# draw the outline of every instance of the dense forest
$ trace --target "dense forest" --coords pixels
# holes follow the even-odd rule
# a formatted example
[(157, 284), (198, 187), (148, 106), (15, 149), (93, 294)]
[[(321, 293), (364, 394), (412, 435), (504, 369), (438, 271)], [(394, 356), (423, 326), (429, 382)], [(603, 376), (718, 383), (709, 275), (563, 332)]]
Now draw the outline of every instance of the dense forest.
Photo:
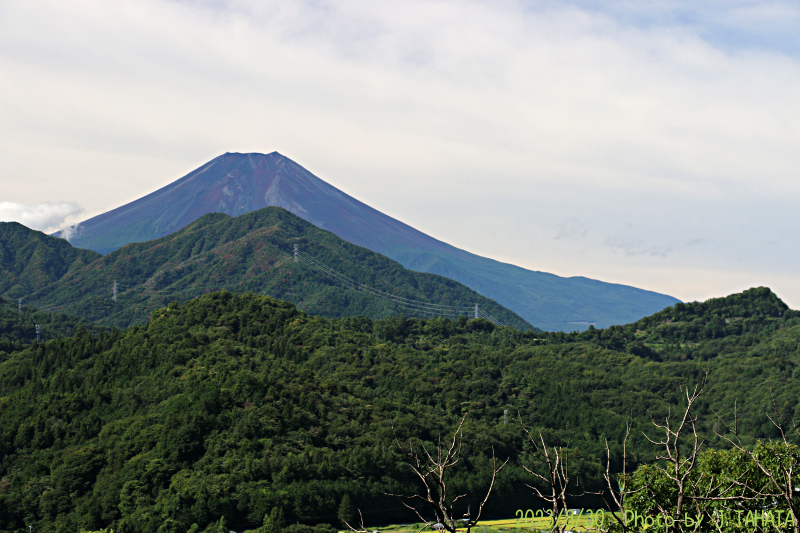
[(36, 325), (40, 327), (40, 340), (44, 341), (61, 337), (71, 337), (82, 328), (88, 331), (98, 332), (103, 328), (83, 318), (73, 316), (63, 313), (41, 311), (34, 307), (26, 305), (20, 306), (19, 301), (10, 301), (0, 295), (0, 362), (4, 361), (10, 352), (17, 351), (37, 341)]
[[(655, 435), (653, 422), (686, 407), (686, 389), (706, 382), (703, 394), (692, 405), (704, 451), (715, 452), (720, 465), (734, 450), (721, 422), (736, 420), (743, 447), (751, 450), (782, 437), (768, 416), (787, 423), (800, 417), (800, 313), (788, 309), (768, 288), (757, 288), (730, 297), (676, 306), (633, 324), (572, 334), (523, 331), (479, 319), (326, 317), (309, 315), (287, 302), (249, 293), (215, 292), (152, 312), (149, 322), (126, 330), (79, 331), (75, 336), (31, 344), (8, 354), (0, 369), (0, 531), (19, 531), (31, 524), (35, 530), (64, 532), (111, 527), (118, 532), (218, 531), (223, 521), (229, 529), (274, 531), (276, 521), (329, 531), (360, 508), (367, 524), (419, 520), (388, 493), (410, 494), (416, 483), (398, 444), (434, 449), (464, 420), (462, 458), (452, 471), (452, 489), (469, 495), (458, 503), (475, 508), (491, 480), (491, 456), (510, 461), (498, 476), (484, 516), (513, 516), (516, 509), (547, 508), (526, 485), (541, 486), (531, 474), (537, 453), (525, 429), (559, 450), (569, 449), (572, 487), (583, 494), (603, 490), (606, 460), (612, 472), (635, 471), (641, 486), (655, 487), (658, 448), (644, 436)], [(587, 507), (603, 505), (599, 496), (583, 496), (570, 504)], [(650, 499), (632, 503), (644, 510)]]
[[(471, 313), (475, 303), (484, 312), (502, 323), (521, 329), (532, 329), (531, 325), (514, 313), (459, 283), (441, 276), (405, 270), (400, 264), (370, 250), (353, 245), (311, 224), (281, 208), (269, 207), (233, 218), (221, 213), (207, 214), (181, 230), (160, 239), (127, 245), (105, 256), (71, 247), (66, 241), (48, 236), (15, 223), (0, 223), (0, 267), (3, 271), (0, 295), (12, 299), (23, 298), (25, 302), (44, 310), (54, 309), (87, 319), (108, 327), (124, 327), (144, 323), (151, 312), (173, 301), (183, 302), (200, 295), (223, 289), (238, 292), (250, 291), (291, 301), (308, 313), (327, 317), (358, 316), (380, 318), (400, 314), (424, 318), (444, 313), (454, 318), (460, 314)], [(354, 290), (346, 278), (374, 290)], [(294, 245), (299, 247), (304, 261), (294, 262)], [(377, 290), (387, 293), (389, 297), (376, 296)]]

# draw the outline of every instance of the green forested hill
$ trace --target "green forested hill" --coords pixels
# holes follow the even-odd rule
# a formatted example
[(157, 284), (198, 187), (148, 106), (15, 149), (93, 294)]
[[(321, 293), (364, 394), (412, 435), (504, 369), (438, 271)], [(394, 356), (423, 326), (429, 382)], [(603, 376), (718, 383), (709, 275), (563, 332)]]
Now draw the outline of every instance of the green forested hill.
[[(363, 315), (374, 319), (404, 312), (408, 316), (431, 316), (420, 307), (397, 305), (407, 299), (425, 302), (438, 310), (443, 306), (457, 306), (467, 313), (474, 304), (503, 323), (525, 330), (532, 326), (515, 314), (460, 284), (440, 276), (409, 271), (386, 257), (348, 243), (282, 209), (271, 207), (233, 218), (219, 213), (208, 214), (175, 233), (153, 241), (131, 244), (105, 256), (88, 251), (64, 269), (65, 259), (46, 282), (27, 286), (24, 295), (18, 287), (8, 293), (40, 308), (53, 309), (84, 317), (103, 325), (122, 327), (143, 323), (150, 312), (175, 300), (180, 302), (220, 289), (242, 292), (251, 291), (291, 301), (307, 312), (329, 317)], [(291, 259), (295, 243), (305, 253), (351, 279), (392, 295), (396, 301), (390, 301), (344, 287), (341, 283)], [(69, 246), (65, 241), (45, 236), (16, 224), (14, 236), (26, 229), (28, 242), (49, 239), (46, 244), (57, 245), (60, 254), (39, 252), (39, 256), (46, 258), (66, 256)], [(117, 281), (118, 299), (112, 301), (112, 286)], [(42, 259), (41, 271), (50, 265)]]
[[(625, 423), (632, 423), (628, 467), (653, 460), (656, 450), (641, 434), (652, 429), (650, 419), (680, 405), (678, 386), (699, 383), (708, 371), (708, 386), (698, 407), (702, 432), (714, 446), (712, 409), (730, 421), (737, 400), (740, 426), (749, 442), (776, 436), (766, 417), (774, 396), (783, 418), (800, 417), (800, 313), (788, 309), (763, 287), (727, 298), (675, 308), (649, 322), (577, 334), (521, 332), (482, 320), (327, 318), (309, 316), (288, 303), (250, 294), (214, 293), (154, 312), (149, 323), (130, 329), (49, 341), (14, 353), (0, 367), (0, 531), (18, 531), (30, 523), (39, 531), (66, 531), (113, 526), (115, 531), (199, 531), (223, 518), (234, 531), (258, 528), (266, 515), (280, 508), (288, 521), (336, 525), (344, 496), (364, 511), (368, 524), (387, 520), (412, 520), (386, 492), (405, 492), (413, 483), (393, 440), (414, 437), (433, 444), (465, 415), (465, 456), (451, 487), (474, 494), (486, 486), (489, 452), (511, 460), (499, 479), (487, 512), (513, 515), (516, 508), (539, 507), (525, 484), (534, 482), (521, 466), (528, 461), (517, 416), (530, 428), (541, 429), (549, 444), (571, 443), (574, 471), (582, 489), (598, 489), (605, 438), (611, 443), (614, 465), (619, 466)], [(732, 329), (704, 329), (719, 318)], [(665, 324), (677, 324), (668, 337), (662, 332)]]
[(89, 263), (102, 256), (94, 251), (74, 248), (65, 240), (49, 236), (37, 231), (32, 230), (16, 222), (0, 222), (0, 294), (13, 298), (24, 297), (59, 279), (69, 271)]

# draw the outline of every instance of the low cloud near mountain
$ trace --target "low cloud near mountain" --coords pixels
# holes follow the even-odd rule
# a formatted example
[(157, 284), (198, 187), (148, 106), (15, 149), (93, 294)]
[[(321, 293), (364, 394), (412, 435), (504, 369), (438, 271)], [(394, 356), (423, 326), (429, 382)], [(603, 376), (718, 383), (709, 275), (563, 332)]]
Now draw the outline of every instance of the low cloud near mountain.
[(81, 214), (85, 210), (74, 202), (43, 203), (32, 205), (23, 203), (7, 202), (0, 202), (0, 221), (16, 221), (32, 229), (47, 232), (55, 231), (60, 228), (68, 218)]

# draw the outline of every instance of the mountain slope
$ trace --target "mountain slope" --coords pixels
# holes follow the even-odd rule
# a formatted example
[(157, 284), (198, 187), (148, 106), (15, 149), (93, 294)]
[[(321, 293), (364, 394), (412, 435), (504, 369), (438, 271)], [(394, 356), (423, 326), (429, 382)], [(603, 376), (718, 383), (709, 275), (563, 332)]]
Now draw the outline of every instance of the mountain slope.
[(280, 206), (321, 228), (331, 231), (347, 241), (385, 255), (413, 270), (438, 274), (458, 281), (514, 311), (529, 322), (544, 329), (569, 331), (584, 328), (591, 324), (601, 327), (632, 322), (678, 302), (675, 298), (645, 290), (578, 277), (565, 278), (546, 273), (532, 271), (472, 254), (435, 239), (358, 201), (321, 180), (290, 159), (275, 152), (266, 155), (230, 153), (222, 155), (176, 181), (140, 199), (81, 223), (69, 232), (70, 242), (75, 246), (107, 253), (127, 243), (145, 241), (164, 236), (181, 228), (207, 212), (222, 212), (235, 216), (267, 206)]
[(73, 247), (63, 240), (49, 236), (37, 231), (33, 231), (18, 222), (0, 222), (0, 293), (12, 298), (24, 297), (46, 285), (59, 279), (72, 268), (78, 268), (95, 260), (100, 257), (98, 253)]
[[(322, 230), (281, 208), (269, 207), (233, 218), (221, 213), (207, 213), (182, 229), (159, 239), (127, 245), (84, 266), (70, 270), (56, 281), (26, 295), (26, 301), (41, 308), (54, 308), (84, 317), (104, 325), (121, 327), (144, 322), (148, 313), (174, 300), (182, 301), (223, 288), (233, 291), (262, 293), (292, 301), (305, 311), (329, 317), (362, 315), (377, 318), (402, 313), (411, 316), (431, 316), (428, 307), (452, 316), (472, 315), (475, 303), (484, 312), (506, 324), (525, 330), (531, 326), (512, 312), (456, 282), (440, 276), (410, 271), (390, 259), (342, 240), (332, 233)], [(371, 293), (356, 290), (336, 279), (339, 274), (371, 288)], [(299, 246), (302, 257), (309, 258), (296, 263), (292, 257), (294, 245)], [(323, 275), (322, 269), (334, 269), (338, 274)], [(118, 294), (116, 302), (111, 297), (115, 281)], [(378, 290), (390, 295), (384, 298), (375, 297)], [(426, 303), (412, 305), (407, 299)]]

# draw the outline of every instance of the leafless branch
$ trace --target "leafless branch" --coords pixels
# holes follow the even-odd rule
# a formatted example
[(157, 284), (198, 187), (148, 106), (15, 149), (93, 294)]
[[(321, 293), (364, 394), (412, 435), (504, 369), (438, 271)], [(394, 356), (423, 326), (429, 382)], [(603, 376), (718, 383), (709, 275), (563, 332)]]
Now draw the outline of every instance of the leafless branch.
[[(396, 442), (401, 454), (405, 456), (407, 463), (418, 479), (422, 486), (421, 492), (409, 495), (393, 494), (386, 494), (400, 498), (403, 505), (412, 510), (425, 525), (435, 527), (436, 523), (431, 523), (423, 517), (420, 507), (432, 511), (439, 526), (451, 533), (455, 533), (456, 529), (455, 504), (468, 494), (458, 494), (451, 496), (448, 492), (447, 480), (449, 471), (460, 461), (462, 454), (463, 428), (466, 416), (458, 424), (449, 445), (445, 445), (440, 438), (433, 454), (422, 444), (422, 452), (415, 451), (411, 442), (405, 447), (395, 435)], [(492, 472), (490, 484), (485, 496), (479, 505), (475, 517), (471, 516), (469, 506), (459, 527), (465, 527), (467, 533), (479, 522), (484, 507), (493, 489), (497, 477), (509, 460), (499, 463), (492, 447)]]
[[(627, 472), (627, 444), (630, 434), (631, 424), (627, 422), (625, 436), (623, 442), (622, 473), (620, 477), (621, 481), (618, 485), (618, 489), (614, 489), (612, 481), (611, 471), (610, 467), (611, 463), (611, 453), (607, 438), (605, 442), (607, 457), (605, 474), (603, 475), (608, 491), (604, 490), (600, 493), (606, 505), (610, 510), (619, 509), (621, 513), (611, 512), (612, 515), (620, 527), (623, 533), (629, 530), (624, 519), (626, 497), (637, 492), (626, 489), (628, 477)], [(609, 501), (608, 496), (609, 494), (612, 501)]]
[[(675, 507), (659, 501), (654, 490), (646, 483), (646, 488), (653, 498), (654, 503), (664, 518), (670, 517), (678, 523), (683, 515), (687, 497), (691, 492), (691, 476), (695, 468), (699, 452), (704, 443), (698, 435), (697, 424), (698, 417), (693, 414), (693, 408), (704, 389), (707, 381), (708, 371), (700, 385), (696, 385), (692, 390), (687, 386), (681, 386), (680, 390), (686, 402), (686, 406), (677, 424), (673, 424), (671, 408), (662, 424), (652, 419), (653, 425), (663, 432), (663, 436), (659, 441), (644, 434), (648, 441), (658, 446), (662, 451), (655, 457), (659, 461), (663, 461), (666, 465), (656, 463), (652, 466), (660, 472), (676, 486), (677, 500)], [(684, 457), (681, 448), (681, 437), (685, 435), (687, 431), (691, 432), (692, 446), (690, 453)]]
[(537, 440), (524, 425), (520, 415), (519, 422), (533, 447), (532, 459), (534, 463), (533, 468), (523, 465), (524, 469), (547, 487), (547, 494), (542, 493), (540, 489), (533, 485), (526, 485), (535, 492), (537, 497), (552, 505), (552, 522), (551, 527), (553, 531), (562, 531), (564, 527), (559, 527), (558, 522), (560, 516), (567, 511), (567, 491), (570, 479), (569, 470), (569, 445), (562, 447), (548, 447), (540, 431), (537, 432), (538, 438)]

